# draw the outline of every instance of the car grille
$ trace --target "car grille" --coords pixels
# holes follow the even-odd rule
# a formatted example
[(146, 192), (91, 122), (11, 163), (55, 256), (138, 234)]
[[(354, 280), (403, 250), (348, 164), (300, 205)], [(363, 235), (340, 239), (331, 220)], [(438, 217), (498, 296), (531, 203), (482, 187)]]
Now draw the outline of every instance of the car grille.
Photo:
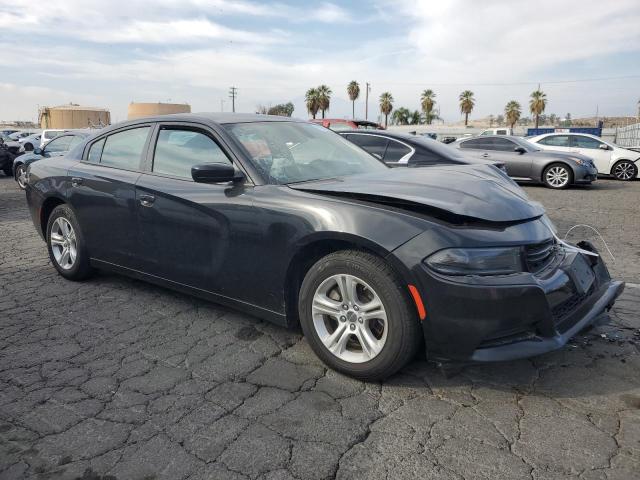
[(527, 266), (529, 271), (535, 274), (543, 270), (551, 264), (556, 257), (558, 250), (556, 239), (549, 239), (549, 240), (536, 244), (525, 246), (525, 257)]

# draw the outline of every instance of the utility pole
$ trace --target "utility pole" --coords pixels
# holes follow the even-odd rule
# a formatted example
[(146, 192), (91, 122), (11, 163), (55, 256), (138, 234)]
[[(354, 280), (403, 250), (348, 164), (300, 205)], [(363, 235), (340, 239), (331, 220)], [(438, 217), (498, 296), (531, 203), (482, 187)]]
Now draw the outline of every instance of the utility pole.
[(371, 89), (370, 85), (367, 81), (366, 83), (366, 87), (365, 96), (366, 97), (365, 104), (365, 120), (369, 119), (368, 118), (368, 101), (369, 93)]
[(232, 112), (236, 113), (235, 112), (235, 100), (237, 93), (237, 88), (233, 86), (231, 86), (229, 92), (229, 98), (231, 98), (232, 102)]

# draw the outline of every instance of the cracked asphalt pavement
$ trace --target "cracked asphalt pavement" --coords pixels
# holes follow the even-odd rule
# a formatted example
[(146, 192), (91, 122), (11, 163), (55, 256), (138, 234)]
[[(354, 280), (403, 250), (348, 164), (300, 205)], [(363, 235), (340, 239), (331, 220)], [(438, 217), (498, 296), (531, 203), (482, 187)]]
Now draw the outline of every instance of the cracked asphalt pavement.
[[(316, 358), (300, 334), (212, 304), (120, 276), (103, 273), (84, 283), (72, 283), (59, 277), (49, 263), (45, 247), (31, 224), (24, 198), (11, 178), (0, 178), (0, 479), (146, 480), (383, 478), (494, 479), (640, 479), (640, 288), (630, 285), (610, 313), (611, 323), (582, 334), (563, 350), (529, 360), (468, 368), (448, 380), (434, 367), (419, 358), (398, 374), (382, 383), (362, 383), (327, 370)], [(640, 184), (601, 180), (593, 187), (558, 192), (527, 186), (531, 198), (542, 201), (563, 234), (574, 224), (589, 224), (601, 233), (616, 261), (604, 253), (614, 276), (636, 284), (640, 283), (639, 214)], [(589, 227), (578, 227), (569, 236), (590, 236), (601, 249), (603, 243)]]

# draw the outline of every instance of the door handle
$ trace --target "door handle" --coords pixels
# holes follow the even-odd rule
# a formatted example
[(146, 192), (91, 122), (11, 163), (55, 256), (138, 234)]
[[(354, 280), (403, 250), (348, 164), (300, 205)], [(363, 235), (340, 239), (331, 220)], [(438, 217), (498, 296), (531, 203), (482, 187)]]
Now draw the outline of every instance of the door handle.
[(151, 195), (141, 195), (139, 198), (140, 204), (145, 207), (151, 207), (155, 201), (155, 197)]
[(482, 157), (486, 158), (490, 156), (489, 155), (488, 153), (484, 153), (483, 152)]
[(73, 187), (77, 187), (83, 183), (83, 179), (78, 177), (72, 177), (71, 182)]

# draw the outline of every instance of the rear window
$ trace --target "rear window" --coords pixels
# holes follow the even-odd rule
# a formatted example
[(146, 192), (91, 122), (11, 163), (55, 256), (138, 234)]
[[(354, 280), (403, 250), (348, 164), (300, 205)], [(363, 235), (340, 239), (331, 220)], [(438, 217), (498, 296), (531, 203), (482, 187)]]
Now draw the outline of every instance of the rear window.
[(127, 130), (110, 135), (106, 139), (102, 152), (100, 163), (106, 166), (130, 170), (138, 170), (141, 158), (150, 128), (148, 127), (140, 127)]
[(569, 137), (566, 135), (557, 135), (545, 137), (538, 141), (539, 144), (551, 146), (564, 147), (569, 147)]

